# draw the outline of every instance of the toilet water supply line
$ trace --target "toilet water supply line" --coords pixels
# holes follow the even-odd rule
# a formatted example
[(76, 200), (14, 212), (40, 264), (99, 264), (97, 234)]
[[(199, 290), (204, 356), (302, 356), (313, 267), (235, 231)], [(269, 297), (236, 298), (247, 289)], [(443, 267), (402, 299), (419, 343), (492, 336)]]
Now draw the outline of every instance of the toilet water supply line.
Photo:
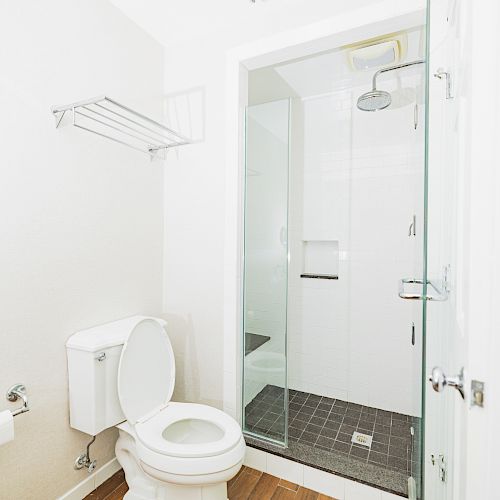
[(91, 445), (95, 442), (97, 436), (93, 436), (91, 441), (87, 445), (86, 449), (86, 453), (79, 455), (76, 460), (74, 466), (75, 470), (79, 470), (86, 467), (89, 474), (93, 472), (97, 465), (97, 459), (91, 460), (90, 455), (90, 449)]

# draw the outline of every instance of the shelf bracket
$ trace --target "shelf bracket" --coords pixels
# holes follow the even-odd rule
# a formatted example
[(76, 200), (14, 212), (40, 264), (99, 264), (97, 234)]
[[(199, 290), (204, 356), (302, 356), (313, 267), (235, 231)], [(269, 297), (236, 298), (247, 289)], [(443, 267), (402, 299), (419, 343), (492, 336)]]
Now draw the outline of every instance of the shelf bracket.
[(55, 125), (56, 129), (58, 128), (65, 115), (66, 111), (53, 111), (53, 115), (55, 120)]

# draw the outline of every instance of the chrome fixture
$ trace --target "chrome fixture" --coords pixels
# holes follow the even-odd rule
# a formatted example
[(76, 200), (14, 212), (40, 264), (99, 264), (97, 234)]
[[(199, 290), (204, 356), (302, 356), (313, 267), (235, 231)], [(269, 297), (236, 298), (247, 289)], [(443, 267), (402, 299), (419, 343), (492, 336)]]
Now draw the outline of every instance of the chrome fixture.
[(484, 407), (484, 382), (476, 380), (471, 380), (471, 407), (476, 406), (480, 407)]
[(101, 362), (105, 360), (106, 358), (106, 353), (104, 352), (100, 352), (95, 358), (96, 361)]
[(433, 76), (441, 80), (445, 78), (446, 84), (446, 99), (453, 99), (452, 90), (451, 74), (440, 67)]
[(412, 221), (409, 227), (408, 235), (409, 237), (414, 236), (416, 236), (416, 215), (413, 215)]
[[(448, 291), (446, 288), (440, 289), (433, 281), (429, 280), (425, 281), (421, 279), (411, 278), (402, 278), (399, 283), (399, 290), (398, 294), (400, 298), (407, 300), (417, 300), (440, 301), (446, 301), (448, 298)], [(436, 293), (435, 295), (432, 295), (420, 293), (405, 292), (405, 284), (416, 284), (423, 285), (424, 283), (432, 288)]]
[[(417, 487), (415, 478), (411, 474), (408, 478), (408, 500), (417, 500)], [(410, 455), (410, 464), (414, 459), (414, 448), (415, 430), (413, 426), (411, 426), (410, 429), (411, 442)]]
[(396, 65), (380, 69), (374, 74), (372, 82), (372, 90), (360, 96), (357, 102), (357, 107), (362, 111), (378, 111), (386, 108), (391, 105), (392, 99), (391, 95), (389, 92), (381, 90), (377, 90), (376, 85), (376, 81), (378, 76), (383, 73), (411, 66), (425, 63), (425, 60), (418, 60), (410, 62)]
[(57, 129), (68, 111), (72, 114), (72, 125), (131, 148), (149, 154), (152, 160), (157, 157), (158, 153), (174, 147), (190, 144), (191, 140), (166, 126), (106, 96), (101, 96), (61, 106), (53, 106), (51, 110), (54, 116)]
[(97, 459), (91, 460), (90, 455), (90, 446), (96, 441), (96, 436), (93, 436), (92, 440), (88, 444), (86, 448), (86, 453), (79, 455), (76, 460), (74, 464), (74, 469), (79, 470), (86, 467), (89, 474), (93, 472), (97, 465)]
[(11, 402), (15, 402), (19, 399), (22, 399), (23, 404), (20, 408), (10, 411), (14, 417), (21, 414), (29, 411), (30, 409), (28, 404), (28, 400), (26, 391), (26, 387), (22, 384), (16, 384), (9, 388), (6, 395), (6, 399)]
[(462, 368), (457, 376), (449, 377), (446, 376), (443, 371), (440, 367), (434, 367), (429, 378), (433, 388), (437, 392), (442, 392), (446, 386), (453, 387), (457, 389), (463, 399), (465, 399), (464, 384), (464, 369)]

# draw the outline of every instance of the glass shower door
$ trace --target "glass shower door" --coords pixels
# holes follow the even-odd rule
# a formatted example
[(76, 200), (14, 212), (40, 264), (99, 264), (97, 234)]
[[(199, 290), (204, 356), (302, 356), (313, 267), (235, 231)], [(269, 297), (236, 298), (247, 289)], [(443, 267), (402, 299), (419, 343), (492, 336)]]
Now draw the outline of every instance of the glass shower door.
[(286, 99), (247, 107), (246, 113), (245, 223), (244, 228), (244, 314), (243, 327), (244, 351), (243, 374), (243, 430), (248, 434), (287, 446), (288, 409), (286, 348), (287, 326), (288, 248), (288, 202), (290, 101)]
[(446, 79), (433, 76), (441, 68), (446, 68), (450, 75), (460, 81), (460, 61), (466, 60), (467, 45), (456, 42), (462, 37), (467, 2), (457, 1), (453, 9), (438, 2), (428, 1), (429, 26), (428, 57), (428, 98), (427, 155), (428, 210), (427, 221), (427, 280), (442, 290), (445, 300), (426, 302), (426, 378), (432, 375), (433, 381), (425, 380), (425, 452), (423, 464), (425, 476), (425, 500), (451, 500), (457, 498), (464, 490), (463, 462), (466, 455), (465, 433), (467, 405), (462, 394), (450, 384), (446, 387), (440, 383), (445, 376), (448, 381), (454, 378), (459, 382), (464, 364), (467, 339), (464, 318), (467, 300), (464, 291), (468, 285), (464, 272), (465, 262), (463, 243), (469, 235), (465, 236), (462, 204), (465, 195), (463, 182), (467, 161), (462, 149), (463, 118), (465, 98), (459, 92), (466, 91), (463, 86), (452, 86), (447, 97)]

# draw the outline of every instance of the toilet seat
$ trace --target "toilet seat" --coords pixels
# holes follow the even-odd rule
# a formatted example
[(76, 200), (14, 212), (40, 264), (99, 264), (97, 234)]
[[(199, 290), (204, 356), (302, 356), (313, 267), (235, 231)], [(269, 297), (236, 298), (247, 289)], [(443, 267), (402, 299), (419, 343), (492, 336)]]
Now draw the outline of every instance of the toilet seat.
[[(236, 446), (241, 438), (241, 430), (235, 420), (218, 409), (204, 405), (191, 403), (169, 403), (165, 408), (147, 420), (136, 424), (135, 429), (138, 439), (151, 450), (164, 455), (183, 458), (192, 457), (208, 457), (222, 454)], [(194, 427), (201, 427), (198, 433), (190, 439), (189, 429), (182, 429), (177, 433), (179, 437), (176, 443), (169, 435), (169, 430), (175, 436), (175, 427), (185, 422), (192, 422)], [(193, 433), (197, 433), (195, 428)]]
[(144, 470), (153, 477), (170, 482), (184, 481), (186, 477), (202, 476), (223, 473), (241, 465), (244, 454), (245, 444), (240, 427), (234, 419), (218, 409), (200, 404), (170, 402), (175, 382), (175, 359), (170, 341), (162, 325), (153, 319), (143, 319), (132, 329), (122, 349), (118, 371), (118, 395), (121, 407), (127, 421), (117, 427), (134, 437), (138, 457)]
[(153, 319), (143, 319), (130, 332), (122, 349), (119, 362), (117, 386), (120, 405), (127, 421), (132, 425), (147, 418), (151, 415), (156, 413), (170, 401), (175, 385), (175, 359), (170, 341), (162, 324)]

